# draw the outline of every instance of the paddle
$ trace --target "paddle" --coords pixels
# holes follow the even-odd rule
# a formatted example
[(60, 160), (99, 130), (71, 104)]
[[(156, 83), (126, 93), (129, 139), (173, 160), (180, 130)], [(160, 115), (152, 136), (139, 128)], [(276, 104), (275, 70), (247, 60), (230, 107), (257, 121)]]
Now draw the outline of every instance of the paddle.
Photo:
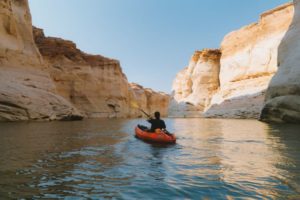
[(143, 113), (149, 118), (151, 118), (151, 116), (142, 109), (141, 109), (137, 103), (135, 102), (131, 102), (131, 106), (134, 108), (138, 109), (139, 110)]
[[(141, 111), (143, 113), (149, 118), (153, 118), (151, 116), (142, 109), (141, 109), (137, 103), (132, 101), (131, 104), (132, 107), (137, 109)], [(162, 131), (162, 132), (168, 135), (173, 135), (173, 134), (169, 132), (165, 129), (163, 130)]]

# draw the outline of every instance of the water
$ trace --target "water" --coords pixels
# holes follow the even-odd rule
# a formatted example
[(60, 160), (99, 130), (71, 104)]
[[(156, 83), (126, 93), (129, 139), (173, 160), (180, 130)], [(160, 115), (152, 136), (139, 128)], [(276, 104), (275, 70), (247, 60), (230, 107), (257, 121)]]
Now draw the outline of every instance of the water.
[(176, 145), (164, 146), (147, 144), (135, 138), (133, 130), (134, 126), (139, 123), (147, 124), (141, 120), (116, 120), (99, 119), (76, 122), (26, 123), (0, 123), (0, 199), (171, 199), (300, 199), (300, 125), (269, 125), (253, 120), (178, 119), (166, 119), (169, 130), (176, 132), (178, 139)]

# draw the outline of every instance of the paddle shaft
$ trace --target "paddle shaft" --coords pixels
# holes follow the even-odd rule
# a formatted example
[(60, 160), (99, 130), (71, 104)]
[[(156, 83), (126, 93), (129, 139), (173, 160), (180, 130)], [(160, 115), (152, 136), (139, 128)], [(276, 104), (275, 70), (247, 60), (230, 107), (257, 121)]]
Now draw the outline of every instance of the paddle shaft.
[(139, 109), (140, 111), (144, 113), (147, 117), (151, 118), (151, 116), (145, 112), (145, 111), (140, 108)]

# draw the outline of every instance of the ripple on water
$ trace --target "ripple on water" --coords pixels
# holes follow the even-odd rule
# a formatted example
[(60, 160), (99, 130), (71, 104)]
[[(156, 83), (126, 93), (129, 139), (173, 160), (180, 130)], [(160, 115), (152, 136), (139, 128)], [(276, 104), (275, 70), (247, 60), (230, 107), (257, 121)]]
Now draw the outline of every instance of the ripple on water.
[(145, 143), (133, 137), (133, 127), (139, 123), (144, 123), (140, 120), (90, 120), (73, 123), (32, 123), (19, 125), (12, 128), (8, 125), (0, 134), (0, 150), (7, 153), (0, 155), (0, 199), (42, 198), (53, 199), (179, 199), (288, 199), (300, 197), (300, 159), (299, 155), (300, 147), (300, 138), (294, 134), (299, 130), (299, 126), (290, 127), (273, 126), (250, 120), (166, 119), (168, 128), (177, 134), (177, 144), (169, 146), (153, 145)]

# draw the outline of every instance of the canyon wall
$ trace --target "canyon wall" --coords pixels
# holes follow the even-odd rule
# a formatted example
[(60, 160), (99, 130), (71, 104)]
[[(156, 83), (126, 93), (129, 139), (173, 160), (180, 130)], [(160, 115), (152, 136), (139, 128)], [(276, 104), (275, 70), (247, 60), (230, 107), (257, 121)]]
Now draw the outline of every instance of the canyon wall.
[(144, 88), (135, 84), (129, 84), (126, 77), (122, 71), (119, 61), (98, 55), (90, 55), (79, 50), (73, 42), (53, 37), (45, 37), (42, 29), (34, 28), (34, 35), (35, 41), (44, 59), (48, 64), (50, 74), (56, 86), (58, 93), (74, 105), (85, 116), (90, 118), (99, 117), (136, 117), (141, 115), (140, 111), (131, 106), (132, 102), (136, 103), (149, 112), (154, 112), (155, 109), (162, 110), (163, 115), (166, 116), (166, 110), (168, 106), (168, 100), (169, 96), (162, 93), (155, 92), (152, 90)]
[(131, 106), (132, 101), (142, 105), (140, 101), (139, 92), (146, 94), (146, 105), (144, 108), (149, 112), (153, 112), (160, 109), (165, 116), (166, 110), (169, 100), (169, 96), (165, 94), (146, 89), (140, 86), (138, 91), (134, 85), (129, 84), (120, 66), (119, 61), (98, 55), (89, 55), (79, 50), (73, 42), (53, 37), (45, 37), (42, 29), (32, 28), (31, 17), (27, 0), (4, 0), (0, 2), (0, 121), (43, 120), (68, 120), (81, 119), (85, 117), (135, 117), (140, 116), (140, 112)]
[(262, 14), (258, 23), (252, 24), (241, 29), (228, 34), (224, 39), (221, 45), (222, 56), (221, 59), (220, 82), (220, 88), (213, 98), (210, 107), (205, 114), (206, 117), (219, 117), (242, 118), (258, 118), (263, 105), (266, 89), (272, 77), (277, 69), (277, 57), (278, 47), (290, 24), (293, 16), (294, 8), (292, 4), (286, 4), (266, 12)]
[(263, 121), (276, 122), (285, 122), (300, 123), (300, 0), (294, 0), (295, 12), (294, 17), (292, 23), (282, 41), (279, 47), (278, 52), (278, 71), (271, 81), (266, 94), (266, 102), (262, 111), (261, 118)]
[[(156, 92), (149, 88), (144, 88), (141, 86), (135, 83), (131, 83), (130, 86), (132, 90), (133, 94), (133, 102), (135, 102), (139, 105), (137, 106), (147, 113), (152, 115), (153, 117), (154, 112), (158, 111), (160, 112), (162, 117), (164, 117), (168, 116), (168, 108), (170, 100), (170, 95), (166, 94), (162, 92)], [(137, 117), (141, 117), (146, 116), (140, 112), (141, 111), (134, 109), (135, 113), (132, 113), (132, 115)]]
[(33, 40), (31, 18), (27, 0), (4, 0), (0, 2), (0, 121), (38, 120), (56, 120), (79, 119), (81, 116), (77, 109), (63, 98), (56, 94), (55, 86), (47, 71), (42, 58)]
[[(198, 116), (211, 117), (234, 118), (258, 118), (264, 102), (265, 92), (268, 85), (272, 77), (277, 70), (277, 49), (289, 26), (293, 17), (294, 9), (293, 4), (289, 3), (262, 14), (258, 23), (254, 23), (226, 35), (222, 42), (221, 47), (220, 67), (218, 77), (219, 87), (213, 90), (209, 96), (210, 102), (196, 111)], [(174, 98), (176, 101), (176, 94), (181, 91), (175, 86), (180, 82), (185, 85), (180, 87), (185, 89), (185, 91), (190, 91), (198, 95), (197, 99), (206, 98), (205, 91), (203, 96), (200, 91), (203, 91), (202, 84), (191, 84), (188, 78), (182, 78), (185, 80), (180, 80), (184, 73), (182, 70), (178, 75), (174, 82), (173, 89)], [(180, 109), (187, 110), (183, 105), (188, 103), (194, 106), (194, 102), (188, 101), (185, 97), (177, 99), (177, 107), (171, 104), (170, 114), (174, 108), (180, 110)], [(192, 117), (196, 114), (186, 114), (180, 116)], [(206, 76), (206, 73), (199, 73), (198, 77)], [(202, 88), (198, 90), (194, 88)]]
[(211, 99), (213, 95), (219, 87), (219, 80), (220, 60), (221, 52), (218, 50), (206, 49), (202, 51), (196, 51), (190, 60), (189, 65), (180, 72), (177, 75), (173, 83), (172, 91), (173, 89), (172, 99), (170, 103), (169, 110), (169, 116), (174, 117), (200, 117), (205, 110), (210, 104)]
[(70, 41), (52, 37), (45, 37), (42, 29), (34, 28), (34, 38), (37, 46), (45, 61), (48, 65), (49, 72), (56, 86), (58, 93), (74, 105), (82, 113), (87, 117), (126, 117), (129, 112), (129, 85), (126, 77), (123, 73), (119, 63), (119, 61), (111, 59), (98, 55), (89, 55), (79, 50), (74, 43)]

